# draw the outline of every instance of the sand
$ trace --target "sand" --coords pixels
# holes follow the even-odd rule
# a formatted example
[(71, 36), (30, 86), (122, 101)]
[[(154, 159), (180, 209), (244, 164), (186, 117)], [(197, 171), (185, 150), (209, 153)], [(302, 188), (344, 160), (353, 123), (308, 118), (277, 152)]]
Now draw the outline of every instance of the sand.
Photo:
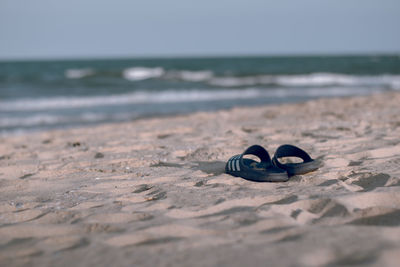
[[(330, 266), (343, 265), (376, 266), (398, 266), (400, 257), (400, 93), (386, 93), (374, 96), (316, 100), (303, 103), (228, 110), (211, 113), (204, 112), (183, 116), (147, 119), (130, 122), (75, 129), (52, 131), (0, 138), (0, 266), (267, 266)], [(324, 164), (319, 170), (305, 175), (295, 176), (285, 183), (255, 183), (224, 174), (224, 164), (231, 156), (239, 153), (252, 144), (264, 145), (272, 156), (278, 146), (287, 143), (297, 145), (309, 152), (312, 157), (322, 160)]]

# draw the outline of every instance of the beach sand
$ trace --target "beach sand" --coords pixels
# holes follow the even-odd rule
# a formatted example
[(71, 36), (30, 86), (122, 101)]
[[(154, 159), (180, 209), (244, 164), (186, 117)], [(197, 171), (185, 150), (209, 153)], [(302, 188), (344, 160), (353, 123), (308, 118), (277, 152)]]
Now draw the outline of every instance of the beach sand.
[[(371, 96), (315, 100), (303, 103), (235, 109), (210, 113), (204, 112), (181, 116), (148, 119), (76, 129), (60, 130), (0, 138), (0, 266), (249, 266), (330, 266), (343, 265), (376, 266), (399, 266), (400, 255), (400, 93), (385, 93)], [(256, 183), (224, 174), (224, 165), (229, 158), (253, 144), (263, 145), (272, 155), (278, 146), (287, 143), (297, 145), (325, 163), (319, 170), (305, 175), (295, 176), (285, 183)]]

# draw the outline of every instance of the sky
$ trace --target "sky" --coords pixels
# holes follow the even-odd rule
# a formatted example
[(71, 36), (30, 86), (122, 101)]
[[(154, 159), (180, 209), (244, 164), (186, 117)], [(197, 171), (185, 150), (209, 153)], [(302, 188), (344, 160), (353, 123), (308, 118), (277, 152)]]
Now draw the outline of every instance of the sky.
[(222, 0), (167, 0), (70, 0), (66, 1), (54, 0), (37, 0), (33, 1), (15, 0), (0, 0), (0, 59), (52, 59), (128, 57), (188, 56), (245, 55), (328, 54), (400, 53), (400, 0)]

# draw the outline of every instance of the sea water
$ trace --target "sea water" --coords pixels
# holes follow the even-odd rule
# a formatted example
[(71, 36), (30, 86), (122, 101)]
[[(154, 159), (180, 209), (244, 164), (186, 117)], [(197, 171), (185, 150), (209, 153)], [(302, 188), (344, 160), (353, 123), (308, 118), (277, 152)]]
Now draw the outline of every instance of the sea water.
[(315, 98), (361, 95), (385, 91), (400, 90), (400, 55), (386, 56), (368, 55), (370, 56), (304, 56), (280, 57), (276, 56), (179, 58), (123, 59), (93, 60), (36, 61), (0, 62), (0, 134), (5, 134), (37, 130), (131, 120), (144, 117), (188, 113), (198, 111), (208, 111), (231, 108), (237, 106), (249, 106), (302, 101)]

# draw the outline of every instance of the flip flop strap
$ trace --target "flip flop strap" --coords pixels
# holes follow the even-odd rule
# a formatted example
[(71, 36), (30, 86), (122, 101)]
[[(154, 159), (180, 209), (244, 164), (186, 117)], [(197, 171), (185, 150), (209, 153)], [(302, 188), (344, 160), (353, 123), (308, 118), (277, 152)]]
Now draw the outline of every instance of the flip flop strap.
[(303, 150), (295, 146), (286, 144), (279, 147), (275, 153), (274, 158), (273, 156), (273, 161), (275, 165), (282, 168), (285, 164), (281, 164), (278, 160), (278, 158), (287, 157), (298, 157), (304, 160), (304, 162), (308, 162), (312, 160), (308, 153), (307, 153)]
[(241, 156), (242, 159), (244, 155), (254, 155), (260, 158), (261, 162), (265, 162), (270, 163), (271, 161), (270, 155), (269, 154), (262, 146), (258, 145), (253, 145), (246, 149), (244, 152)]
[(228, 160), (226, 167), (228, 171), (235, 171), (233, 172), (248, 170), (254, 171), (255, 170), (249, 168), (249, 166), (245, 165), (243, 161), (244, 154), (245, 155), (252, 155), (256, 156), (260, 159), (261, 163), (266, 163), (268, 167), (269, 166), (272, 165), (272, 162), (268, 152), (261, 146), (257, 145), (253, 145), (245, 150), (243, 153), (232, 157)]

